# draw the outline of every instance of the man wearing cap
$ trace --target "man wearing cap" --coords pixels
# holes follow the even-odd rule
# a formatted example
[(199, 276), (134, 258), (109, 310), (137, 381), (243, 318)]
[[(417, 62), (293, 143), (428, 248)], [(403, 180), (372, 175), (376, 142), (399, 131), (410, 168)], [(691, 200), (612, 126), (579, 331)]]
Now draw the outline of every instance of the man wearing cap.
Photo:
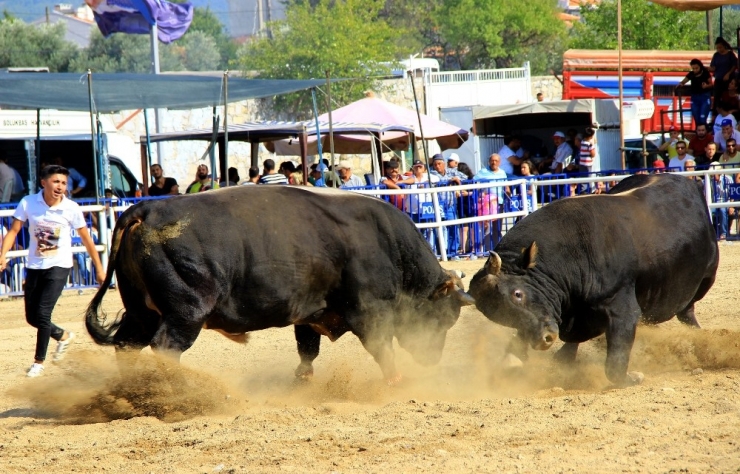
[(737, 142), (740, 142), (740, 133), (734, 127), (733, 123), (730, 119), (726, 119), (721, 122), (721, 132), (719, 135), (715, 135), (715, 141), (718, 145), (719, 151), (723, 153), (727, 151), (727, 140), (733, 139)]
[(671, 159), (668, 165), (671, 171), (685, 171), (686, 164), (690, 159), (693, 163), (694, 159), (693, 156), (687, 154), (687, 142), (683, 140), (679, 140), (676, 144), (677, 156)]
[(570, 164), (573, 158), (573, 151), (566, 141), (564, 132), (556, 131), (553, 136), (553, 141), (556, 147), (554, 158), (551, 167), (551, 172), (557, 174), (562, 173), (565, 168)]
[(670, 138), (661, 145), (658, 149), (663, 152), (667, 152), (668, 158), (669, 160), (677, 156), (677, 154), (675, 146), (679, 139), (679, 132), (674, 125), (669, 128)]
[(351, 168), (351, 164), (349, 160), (341, 160), (338, 165), (337, 169), (340, 180), (340, 188), (352, 188), (363, 187), (366, 185), (363, 179), (356, 175), (352, 174)]
[(717, 115), (714, 121), (713, 129), (713, 133), (715, 138), (721, 134), (722, 123), (726, 120), (730, 120), (734, 129), (738, 126), (737, 121), (734, 116), (729, 109), (729, 105), (723, 102), (719, 102), (715, 105), (717, 110)]
[[(459, 156), (455, 153), (451, 153), (447, 159), (447, 167), (444, 174), (448, 177), (458, 177), (461, 181), (468, 179), (466, 175), (458, 170), (459, 160)], [(439, 155), (434, 155), (433, 159), (437, 157)]]
[[(389, 189), (401, 189), (401, 185), (409, 185), (415, 182), (413, 177), (404, 178), (399, 172), (399, 163), (395, 160), (392, 160), (384, 162), (384, 176), (380, 178), (380, 183)], [(398, 208), (404, 211), (404, 205), (405, 195), (393, 195), (388, 197), (390, 202)]]

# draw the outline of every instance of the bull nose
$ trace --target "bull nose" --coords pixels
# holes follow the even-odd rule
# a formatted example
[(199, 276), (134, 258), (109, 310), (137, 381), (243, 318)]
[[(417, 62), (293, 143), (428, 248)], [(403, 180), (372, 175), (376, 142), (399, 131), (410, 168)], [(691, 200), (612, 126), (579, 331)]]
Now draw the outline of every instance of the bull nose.
[(544, 334), (537, 345), (534, 348), (538, 350), (546, 350), (550, 348), (554, 343), (558, 337), (556, 333), (549, 332)]

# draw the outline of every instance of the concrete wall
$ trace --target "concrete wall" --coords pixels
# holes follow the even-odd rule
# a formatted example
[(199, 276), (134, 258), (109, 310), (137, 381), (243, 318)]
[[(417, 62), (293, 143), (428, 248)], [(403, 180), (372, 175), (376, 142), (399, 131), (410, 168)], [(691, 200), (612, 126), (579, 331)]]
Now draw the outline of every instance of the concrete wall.
[(555, 76), (550, 75), (548, 76), (532, 76), (531, 81), (532, 99), (535, 100), (537, 92), (542, 92), (544, 96), (544, 100), (549, 101), (560, 100), (562, 99), (563, 89), (562, 84)]

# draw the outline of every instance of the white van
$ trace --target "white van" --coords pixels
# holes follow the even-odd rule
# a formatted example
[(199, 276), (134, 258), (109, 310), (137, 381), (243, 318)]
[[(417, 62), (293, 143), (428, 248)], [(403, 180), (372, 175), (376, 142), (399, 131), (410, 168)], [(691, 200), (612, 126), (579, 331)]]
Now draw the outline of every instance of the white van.
[[(0, 110), (0, 150), (8, 160), (8, 164), (17, 170), (21, 176), (27, 193), (37, 192), (38, 188), (38, 173), (42, 163), (48, 163), (60, 156), (65, 166), (74, 168), (87, 178), (88, 184), (80, 197), (95, 197), (95, 173), (90, 115), (84, 112), (40, 110), (40, 128), (37, 129), (37, 110)], [(129, 137), (118, 133), (108, 117), (101, 116), (101, 130), (98, 146), (101, 159), (98, 181), (102, 197), (105, 188), (113, 189), (114, 195), (121, 197), (133, 197), (142, 180), (139, 146)], [(37, 142), (37, 130), (40, 138)]]

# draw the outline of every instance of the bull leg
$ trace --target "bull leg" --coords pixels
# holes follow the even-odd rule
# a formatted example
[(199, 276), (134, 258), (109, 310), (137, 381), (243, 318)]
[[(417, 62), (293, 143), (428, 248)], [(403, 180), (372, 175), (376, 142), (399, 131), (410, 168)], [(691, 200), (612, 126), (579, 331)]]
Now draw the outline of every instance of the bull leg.
[(555, 354), (555, 360), (561, 363), (566, 364), (574, 362), (576, 358), (577, 352), (579, 347), (579, 343), (565, 343)]
[(163, 322), (155, 333), (150, 345), (154, 351), (171, 359), (174, 361), (179, 362), (181, 354), (192, 346), (202, 328), (202, 320), (194, 318), (195, 323), (174, 325), (172, 322), (176, 318), (169, 318), (164, 314)]
[(676, 314), (678, 320), (682, 323), (695, 328), (701, 328), (695, 316), (694, 309), (694, 305), (693, 303), (685, 309)]
[(366, 350), (372, 355), (374, 359), (379, 365), (385, 379), (388, 385), (395, 385), (401, 381), (402, 375), (396, 370), (395, 360), (395, 356), (392, 342), (393, 338), (390, 334), (364, 336), (357, 334)]
[(631, 374), (627, 373), (631, 351), (635, 337), (637, 323), (642, 313), (634, 294), (634, 289), (628, 291), (623, 291), (613, 297), (610, 305), (605, 308), (608, 319), (606, 334), (607, 345), (606, 368), (607, 378), (613, 383), (621, 386), (639, 383), (642, 379), (642, 374), (636, 373)]
[(312, 363), (319, 354), (320, 348), (321, 335), (308, 325), (294, 325), (294, 331), (297, 344), (297, 348), (301, 361), (295, 372), (295, 376), (300, 379), (306, 380), (311, 378), (314, 374)]

